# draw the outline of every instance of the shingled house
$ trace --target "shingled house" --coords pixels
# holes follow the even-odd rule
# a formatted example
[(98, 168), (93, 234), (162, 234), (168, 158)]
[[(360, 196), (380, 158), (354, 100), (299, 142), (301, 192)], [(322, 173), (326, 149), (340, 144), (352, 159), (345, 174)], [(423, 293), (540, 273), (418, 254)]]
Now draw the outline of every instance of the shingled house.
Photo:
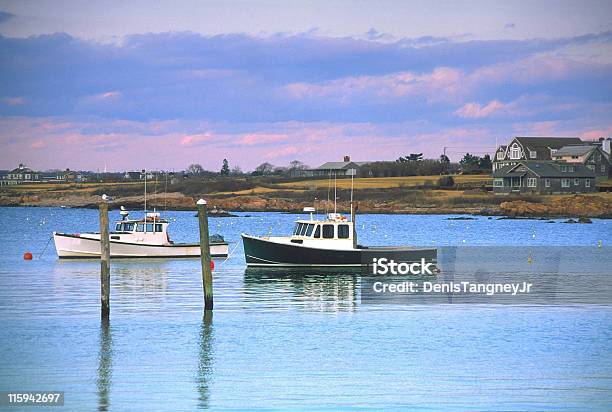
[(584, 145), (585, 143), (580, 138), (574, 137), (515, 137), (508, 145), (500, 146), (497, 148), (493, 158), (493, 172), (507, 166), (516, 165), (518, 161), (525, 160), (549, 161), (554, 159), (551, 157), (560, 149), (565, 146), (574, 145)]
[(584, 144), (582, 145), (575, 145), (565, 146), (556, 151), (552, 156), (554, 161), (575, 164), (582, 164), (595, 173), (598, 178), (606, 178), (610, 176), (610, 159), (609, 154), (604, 151), (601, 146)]
[(360, 171), (363, 166), (372, 162), (355, 162), (351, 161), (349, 156), (344, 156), (344, 161), (340, 162), (327, 162), (315, 169), (296, 170), (293, 176), (310, 177), (314, 177), (319, 176), (323, 177), (334, 176), (340, 177), (347, 176), (359, 176), (361, 175)]
[(526, 193), (550, 194), (565, 193), (586, 193), (595, 191), (595, 172), (580, 163), (567, 163), (548, 161), (540, 161), (520, 160), (511, 165), (504, 166), (493, 171), (493, 189), (495, 194)]
[(24, 183), (39, 182), (40, 180), (40, 173), (32, 170), (23, 164), (19, 164), (18, 167), (10, 171), (4, 176), (0, 182), (0, 185), (12, 185)]

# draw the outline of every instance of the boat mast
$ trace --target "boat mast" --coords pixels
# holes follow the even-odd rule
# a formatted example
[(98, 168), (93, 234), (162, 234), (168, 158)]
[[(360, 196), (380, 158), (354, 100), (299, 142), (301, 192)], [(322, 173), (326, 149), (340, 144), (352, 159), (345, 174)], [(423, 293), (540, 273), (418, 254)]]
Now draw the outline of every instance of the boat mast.
[(338, 213), (337, 212), (337, 174), (338, 173), (334, 172), (334, 214)]
[(144, 210), (146, 216), (147, 208), (147, 174), (146, 169), (143, 169), (144, 175)]
[(354, 180), (354, 173), (355, 175), (354, 169), (351, 169), (351, 186), (350, 203), (351, 221), (352, 223), (353, 221), (353, 198)]

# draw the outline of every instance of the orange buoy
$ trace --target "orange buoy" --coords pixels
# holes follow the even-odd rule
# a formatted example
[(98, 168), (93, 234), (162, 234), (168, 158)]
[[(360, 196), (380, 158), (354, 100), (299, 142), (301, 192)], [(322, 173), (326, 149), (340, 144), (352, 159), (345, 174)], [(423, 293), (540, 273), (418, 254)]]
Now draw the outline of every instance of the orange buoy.
[(32, 260), (33, 256), (32, 253), (28, 252), (25, 252), (23, 256), (23, 259), (26, 260)]
[(214, 270), (215, 266), (214, 262), (215, 261), (211, 260), (211, 270)]

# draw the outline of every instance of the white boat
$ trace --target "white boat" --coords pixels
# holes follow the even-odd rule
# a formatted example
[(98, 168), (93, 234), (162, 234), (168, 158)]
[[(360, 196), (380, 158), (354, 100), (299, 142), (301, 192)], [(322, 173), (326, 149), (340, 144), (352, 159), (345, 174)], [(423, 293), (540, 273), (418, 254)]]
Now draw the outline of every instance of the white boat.
[[(147, 213), (143, 219), (136, 220), (128, 219), (128, 212), (122, 208), (121, 212), (123, 219), (115, 223), (115, 231), (109, 233), (110, 241), (110, 257), (115, 258), (167, 258), (200, 257), (200, 243), (174, 243), (170, 238), (168, 232), (169, 221), (161, 218), (159, 213)], [(53, 236), (57, 253), (59, 258), (97, 258), (101, 256), (100, 233), (76, 233), (72, 234), (53, 232)], [(210, 249), (211, 257), (228, 257), (228, 243), (219, 235), (212, 235), (210, 239)]]

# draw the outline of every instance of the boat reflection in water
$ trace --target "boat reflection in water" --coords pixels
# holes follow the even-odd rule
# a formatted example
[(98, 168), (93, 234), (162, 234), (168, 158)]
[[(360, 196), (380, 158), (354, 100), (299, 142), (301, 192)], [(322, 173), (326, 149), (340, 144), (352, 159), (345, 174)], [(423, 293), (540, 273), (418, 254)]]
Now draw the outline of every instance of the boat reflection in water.
[(359, 269), (349, 268), (339, 270), (335, 268), (300, 269), (247, 267), (244, 273), (244, 292), (248, 299), (256, 300), (261, 304), (277, 307), (286, 300), (287, 306), (293, 307), (297, 305), (306, 310), (325, 311), (354, 311), (357, 306), (358, 288), (360, 273)]

